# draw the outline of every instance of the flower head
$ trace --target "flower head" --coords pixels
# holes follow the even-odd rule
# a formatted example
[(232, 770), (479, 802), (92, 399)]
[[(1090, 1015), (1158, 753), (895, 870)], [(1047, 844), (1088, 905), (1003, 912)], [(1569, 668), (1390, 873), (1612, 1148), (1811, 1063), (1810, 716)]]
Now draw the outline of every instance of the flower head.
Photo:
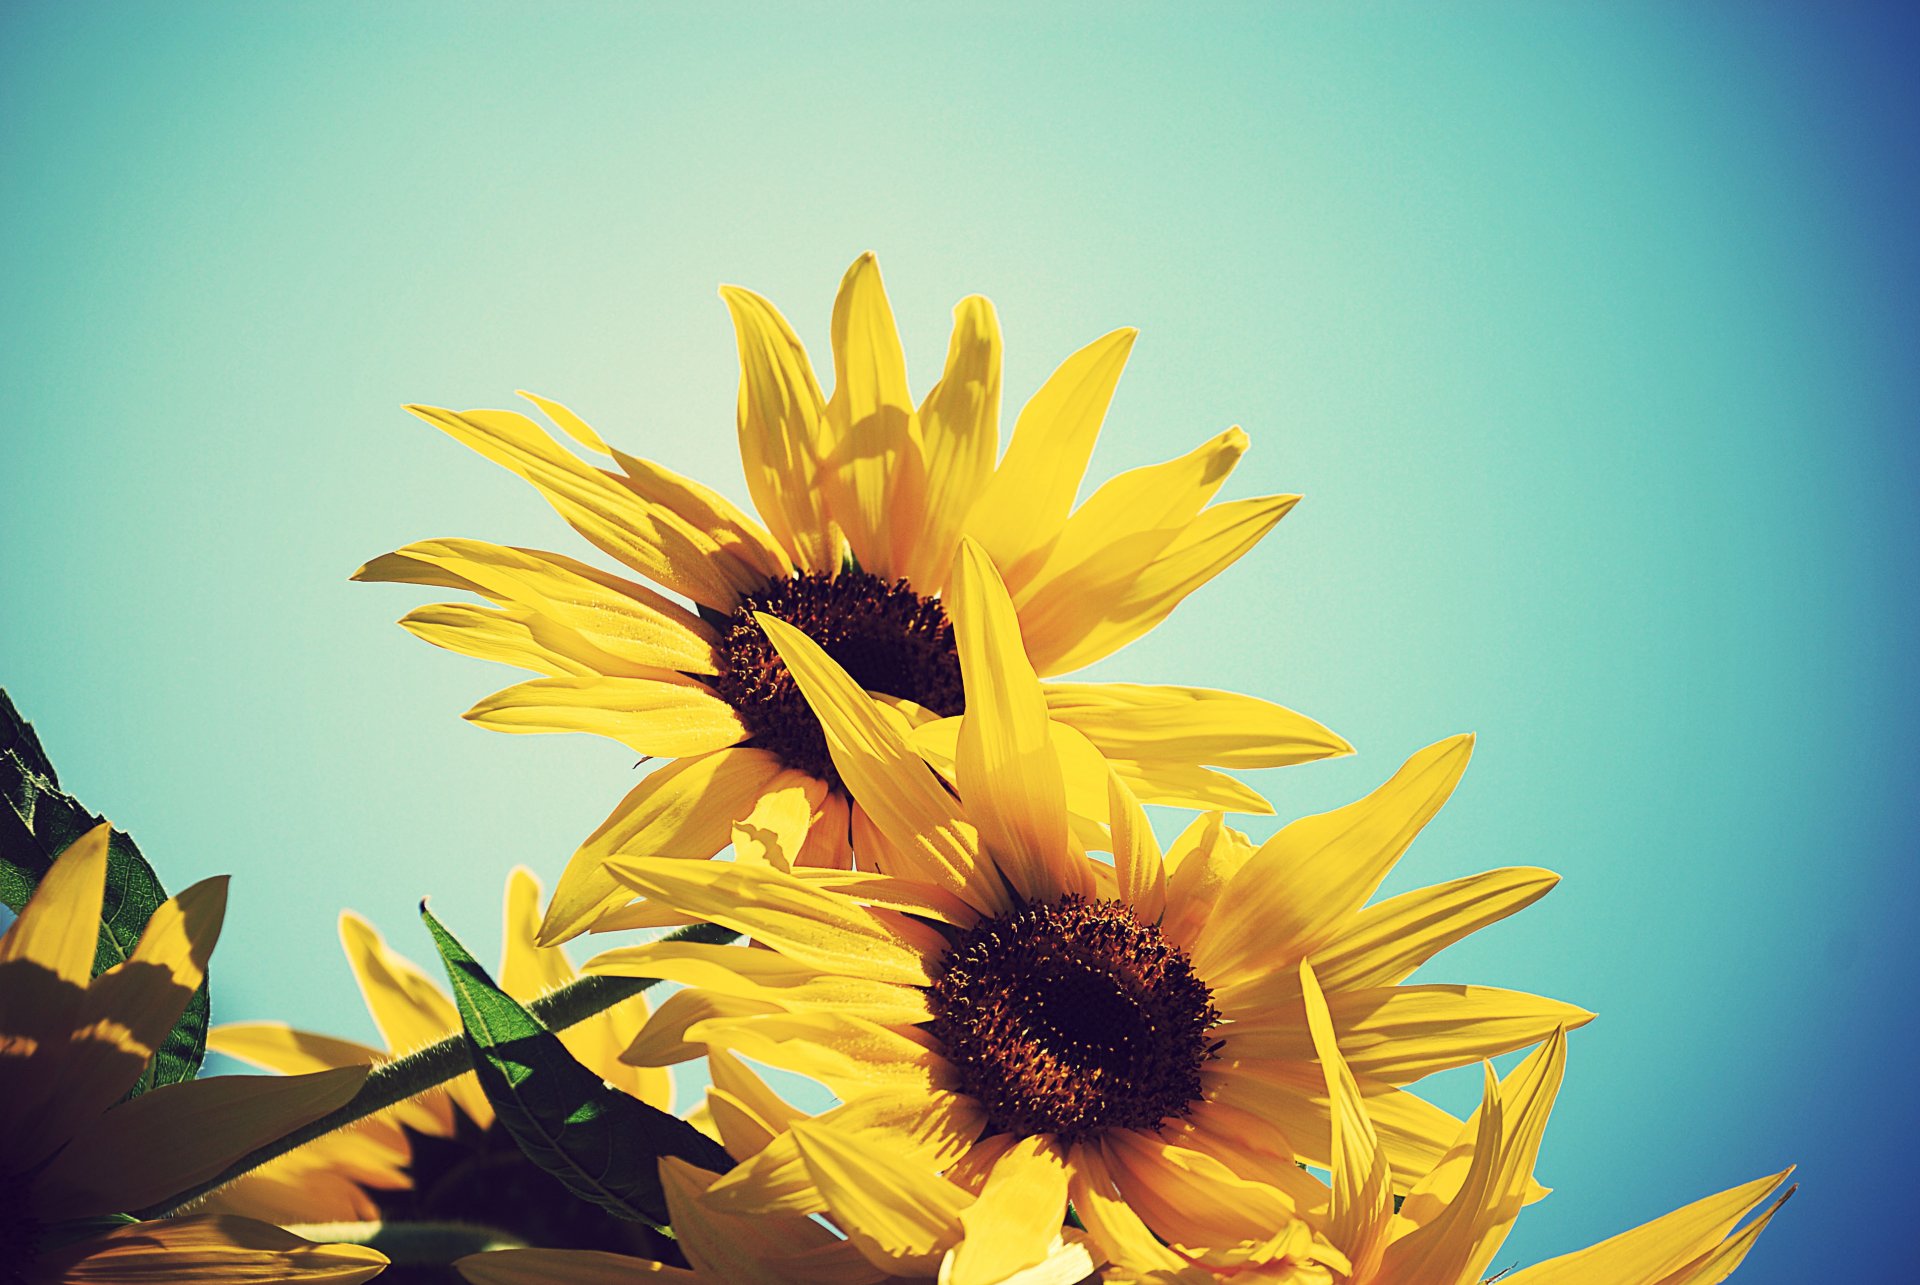
[[(723, 865), (627, 856), (609, 864), (616, 877), (657, 902), (750, 934), (766, 951), (665, 942), (602, 954), (588, 970), (674, 979), (692, 986), (666, 1003), (628, 1057), (666, 1063), (718, 1046), (822, 1081), (845, 1102), (824, 1120), (962, 1181), (1011, 1166), (1036, 1202), (1060, 1216), (1069, 1198), (1099, 1243), (1116, 1202), (1134, 1209), (1161, 1238), (1203, 1245), (1250, 1217), (1281, 1228), (1317, 1191), (1295, 1162), (1327, 1163), (1331, 1121), (1297, 970), (1311, 958), (1329, 980), (1329, 1002), (1400, 1172), (1421, 1174), (1442, 1158), (1460, 1123), (1400, 1088), (1424, 1075), (1529, 1044), (1592, 1015), (1560, 1002), (1489, 988), (1398, 984), (1420, 963), (1452, 941), (1531, 902), (1554, 882), (1544, 870), (1504, 870), (1362, 907), (1403, 851), (1449, 795), (1465, 767), (1471, 739), (1459, 736), (1418, 753), (1381, 789), (1347, 808), (1293, 822), (1257, 849), (1208, 816), (1163, 856), (1130, 789), (1110, 776), (1113, 865), (1092, 860), (1077, 846), (1066, 818), (1066, 774), (1051, 744), (1039, 683), (1018, 652), (995, 643), (1016, 627), (1010, 598), (982, 550), (964, 542), (950, 589), (968, 700), (950, 788), (909, 745), (901, 728), (821, 649), (781, 620), (760, 620), (820, 718), (836, 763), (873, 825), (878, 872), (815, 871), (746, 859)], [(782, 1138), (716, 1184), (711, 1199), (739, 1211), (810, 1211), (821, 1197)]]
[(109, 829), (103, 822), (58, 856), (16, 921), (0, 939), (0, 1282), (85, 1280), (202, 1283), (277, 1279), (351, 1284), (377, 1275), (387, 1259), (364, 1246), (322, 1246), (245, 1218), (198, 1217), (134, 1223), (113, 1216), (153, 1204), (220, 1172), (237, 1157), (339, 1106), (354, 1093), (365, 1073), (353, 1068), (295, 1077), (213, 1077), (166, 1085), (123, 1101), (201, 983), (224, 913), (226, 880), (209, 878), (164, 903), (152, 915), (131, 957), (93, 977), (92, 968), (108, 869)]
[[(739, 442), (758, 521), (707, 487), (611, 446), (564, 405), (529, 398), (574, 443), (600, 458), (591, 465), (518, 412), (409, 409), (529, 481), (581, 535), (633, 573), (691, 604), (563, 555), (460, 539), (418, 542), (367, 563), (355, 577), (469, 590), (487, 601), (422, 607), (401, 622), (428, 642), (543, 674), (482, 700), (466, 717), (503, 732), (595, 732), (667, 761), (635, 787), (567, 865), (541, 933), (549, 945), (584, 930), (658, 923), (605, 868), (618, 853), (709, 858), (731, 841), (736, 824), (779, 834), (779, 850), (796, 864), (845, 868), (863, 823), (812, 708), (756, 621), (763, 614), (795, 625), (922, 736), (921, 749), (937, 759), (956, 734), (964, 687), (944, 590), (955, 548), (971, 537), (1003, 571), (1020, 626), (1009, 641), (1041, 676), (1068, 672), (1109, 654), (1154, 627), (1184, 598), (1246, 552), (1294, 505), (1296, 495), (1210, 503), (1248, 444), (1236, 427), (1173, 462), (1125, 473), (1073, 504), (1135, 332), (1116, 330), (1070, 356), (1025, 405), (999, 464), (1000, 333), (992, 305), (976, 295), (959, 304), (943, 377), (916, 405), (909, 392), (904, 355), (875, 260), (864, 255), (848, 270), (831, 314), (835, 392), (825, 397), (795, 332), (768, 300), (738, 287), (723, 288), (740, 352)], [(1265, 812), (1261, 797), (1209, 767), (1271, 767), (1348, 752), (1347, 743), (1314, 721), (1256, 698), (1196, 688), (1068, 683), (1043, 688), (1055, 732), (1085, 783), (1069, 800), (1083, 836), (1106, 822), (1103, 757), (1143, 800), (1179, 806)]]

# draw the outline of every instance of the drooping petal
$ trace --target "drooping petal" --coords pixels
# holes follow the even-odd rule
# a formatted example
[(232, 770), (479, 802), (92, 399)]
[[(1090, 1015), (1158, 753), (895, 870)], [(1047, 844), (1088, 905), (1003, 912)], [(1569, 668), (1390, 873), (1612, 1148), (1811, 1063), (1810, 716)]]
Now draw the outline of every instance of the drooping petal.
[(1115, 387), (1138, 331), (1125, 327), (1101, 337), (1067, 358), (1020, 411), (1007, 452), (966, 520), (965, 531), (978, 539), (998, 566), (1010, 568), (1055, 537), (1067, 519)]
[(643, 678), (596, 676), (538, 678), (501, 690), (475, 704), (462, 717), (495, 731), (522, 733), (584, 732), (616, 740), (643, 755), (676, 758), (707, 754), (734, 746), (750, 735), (734, 709), (697, 680), (666, 674)]
[(410, 406), (406, 409), (532, 483), (569, 524), (596, 546), (657, 583), (716, 610), (729, 613), (741, 596), (763, 587), (766, 577), (667, 507), (646, 502), (608, 473), (590, 466), (559, 445), (528, 418), (515, 412), (476, 410), (460, 413), (436, 407)]
[(1294, 764), (1352, 752), (1349, 743), (1316, 722), (1276, 704), (1245, 695), (1202, 688), (1129, 684), (1052, 683), (1044, 685), (1049, 715), (1083, 733), (1105, 756), (1140, 761), (1183, 761), (1233, 769), (1260, 768)]
[[(945, 939), (932, 929), (901, 916), (868, 910), (847, 899), (817, 890), (772, 867), (663, 858), (615, 857), (607, 865), (613, 876), (642, 894), (754, 938), (792, 960), (829, 974), (915, 986), (929, 983), (928, 963), (945, 951)], [(621, 967), (623, 958), (698, 969), (723, 962), (711, 951), (686, 950), (675, 942), (603, 954), (594, 964), (599, 972)]]
[(144, 1207), (215, 1176), (236, 1158), (343, 1105), (366, 1079), (367, 1067), (348, 1067), (296, 1076), (218, 1076), (161, 1086), (90, 1119), (76, 1131), (62, 1152), (34, 1180), (35, 1215), (49, 1222)]
[(1312, 957), (1315, 971), (1329, 991), (1396, 984), (1445, 947), (1532, 904), (1558, 884), (1559, 875), (1539, 868), (1520, 867), (1496, 870), (1404, 893), (1360, 910)]
[(798, 1154), (829, 1215), (869, 1262), (896, 1275), (925, 1272), (935, 1266), (942, 1251), (960, 1237), (962, 1212), (975, 1203), (965, 1192), (918, 1165), (845, 1136), (831, 1126), (816, 1121), (796, 1120), (791, 1127)]
[(1020, 624), (999, 575), (978, 543), (966, 538), (955, 558), (950, 589), (951, 615), (968, 705), (958, 736), (956, 765), (961, 793), (984, 846), (1015, 891), (1028, 901), (1050, 901), (1066, 891), (1067, 815), (1061, 767), (1052, 747), (1046, 703), (1021, 641)]
[(912, 559), (901, 572), (922, 596), (936, 594), (943, 586), (967, 516), (992, 474), (998, 447), (998, 425), (1001, 391), (1001, 333), (991, 302), (978, 295), (963, 299), (954, 309), (954, 324), (943, 376), (919, 406), (918, 419), (926, 465), (925, 521)]
[(1132, 792), (1118, 776), (1109, 772), (1111, 830), (1116, 879), (1122, 899), (1131, 905), (1140, 922), (1154, 923), (1160, 920), (1166, 907), (1166, 878), (1161, 851), (1144, 811)]
[(708, 1020), (764, 1015), (783, 1011), (778, 1004), (708, 991), (682, 989), (667, 997), (622, 1055), (623, 1063), (641, 1067), (665, 1067), (706, 1055), (708, 1051), (703, 1041), (690, 1039), (687, 1032)]
[(1194, 941), (1193, 964), (1210, 986), (1223, 987), (1250, 976), (1290, 968), (1331, 937), (1342, 921), (1365, 902), (1427, 821), (1440, 809), (1462, 774), (1471, 751), (1472, 737), (1459, 735), (1416, 753), (1391, 780), (1355, 804), (1290, 823), (1267, 841), (1237, 873), (1220, 897), (1220, 907)]
[(643, 500), (665, 508), (681, 516), (717, 546), (770, 582), (789, 578), (794, 568), (788, 554), (761, 526), (721, 494), (699, 482), (652, 462), (612, 448), (610, 453), (625, 474), (616, 478)]
[(1735, 1266), (1791, 1190), (1779, 1196), (1774, 1205), (1730, 1240), (1734, 1228), (1773, 1193), (1790, 1173), (1791, 1169), (1711, 1195), (1590, 1247), (1525, 1268), (1510, 1278), (1512, 1285), (1583, 1285), (1595, 1281), (1651, 1282), (1660, 1285), (1713, 1285)]
[(1140, 1218), (1128, 1201), (1120, 1195), (1099, 1142), (1074, 1144), (1068, 1155), (1069, 1199), (1095, 1244), (1115, 1263), (1137, 1272), (1182, 1270), (1188, 1261), (1174, 1254)]
[(1346, 1253), (1358, 1278), (1366, 1279), (1379, 1262), (1384, 1251), (1391, 1212), (1392, 1173), (1383, 1148), (1369, 1118), (1357, 1084), (1342, 1055), (1324, 996), (1310, 964), (1301, 964), (1300, 978), (1312, 1042), (1325, 1077), (1331, 1106), (1331, 1201), (1327, 1230), (1334, 1243)]
[(303, 1285), (357, 1285), (382, 1273), (389, 1260), (367, 1245), (316, 1244), (267, 1223), (233, 1216), (193, 1216), (160, 1221), (135, 1223), (41, 1254), (34, 1263), (35, 1277), (77, 1285), (118, 1285), (135, 1280), (150, 1285), (264, 1285), (268, 1282), (294, 1282)]
[(899, 577), (912, 557), (924, 511), (925, 463), (914, 429), (913, 409), (899, 337), (873, 254), (864, 254), (847, 270), (834, 304), (831, 331), (837, 385), (827, 408), (833, 441), (824, 478), (830, 508), (861, 568), (887, 581)]
[(758, 511), (801, 571), (825, 574), (839, 570), (841, 559), (840, 532), (827, 513), (821, 474), (827, 453), (825, 402), (806, 352), (786, 321), (767, 299), (743, 288), (724, 285), (720, 290), (735, 327), (741, 370), (738, 411), (739, 441), (748, 488)]
[(979, 832), (960, 812), (956, 801), (881, 709), (836, 662), (800, 630), (767, 614), (756, 615), (819, 720), (835, 765), (861, 809), (912, 868), (898, 871), (956, 894), (986, 914), (998, 914), (1010, 903), (991, 863), (981, 858)]
[(1052, 1247), (1059, 1241), (1068, 1197), (1068, 1172), (1059, 1145), (1050, 1138), (1035, 1136), (1017, 1140), (992, 1167), (977, 1201), (958, 1215), (966, 1237), (956, 1249), (946, 1271), (947, 1285), (995, 1285), (1046, 1260)]
[(573, 855), (562, 874), (537, 938), (542, 946), (556, 945), (586, 930), (599, 916), (629, 901), (632, 893), (604, 868), (609, 857), (625, 852), (705, 860), (729, 843), (733, 824), (750, 813), (764, 790), (784, 785), (782, 766), (772, 754), (759, 749), (737, 747), (667, 763), (644, 778)]
[[(1592, 1020), (1593, 1013), (1573, 1005), (1520, 992), (1489, 987), (1430, 984), (1331, 992), (1325, 998), (1344, 1059), (1354, 1073), (1399, 1086), (1433, 1073), (1498, 1055), (1546, 1039), (1557, 1028), (1574, 1028)], [(1234, 1023), (1231, 1042), (1236, 1056), (1305, 1062), (1314, 1059), (1318, 1049), (1305, 1028), (1297, 1002), (1278, 1011)]]
[(1231, 1243), (1241, 1238), (1249, 1226), (1282, 1226), (1293, 1217), (1295, 1202), (1277, 1188), (1238, 1176), (1216, 1158), (1140, 1131), (1120, 1129), (1103, 1134), (1099, 1143), (1110, 1170), (1126, 1200), (1159, 1236), (1179, 1244), (1196, 1245)]
[(933, 1020), (923, 988), (899, 985), (869, 977), (830, 972), (779, 953), (697, 943), (664, 941), (607, 951), (587, 962), (589, 974), (662, 979), (710, 991), (764, 1001), (789, 1010), (825, 1008), (892, 1025), (912, 1025)]
[(699, 674), (712, 674), (718, 670), (714, 629), (694, 613), (647, 587), (559, 554), (463, 539), (421, 541), (404, 547), (389, 557), (404, 560), (401, 565), (379, 560), (355, 573), (355, 580), (419, 579), (418, 566), (444, 572), (433, 582), (464, 584), (499, 605), (517, 608), (550, 622), (576, 643), (571, 648), (597, 672), (645, 674), (663, 670)]
[(1295, 494), (1225, 502), (1204, 510), (1154, 561), (1139, 571), (1120, 594), (1101, 604), (1101, 612), (1080, 618), (1077, 631), (1062, 630), (1030, 641), (1029, 653), (1039, 674), (1050, 676), (1079, 669), (1114, 652), (1158, 625), (1190, 594), (1243, 556), (1283, 518), (1301, 498)]

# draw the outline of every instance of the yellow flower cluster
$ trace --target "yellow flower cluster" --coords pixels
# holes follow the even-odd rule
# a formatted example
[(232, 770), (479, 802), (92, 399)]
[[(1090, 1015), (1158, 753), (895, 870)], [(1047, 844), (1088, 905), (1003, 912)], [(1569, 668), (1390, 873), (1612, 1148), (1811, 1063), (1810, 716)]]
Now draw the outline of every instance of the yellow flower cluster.
[[(1545, 1196), (1534, 1168), (1581, 1007), (1512, 990), (1407, 980), (1448, 945), (1533, 903), (1557, 882), (1551, 871), (1512, 866), (1377, 900), (1383, 880), (1462, 780), (1473, 738), (1453, 735), (1415, 753), (1366, 797), (1250, 842), (1225, 816), (1272, 810), (1228, 770), (1296, 764), (1352, 751), (1319, 722), (1259, 698), (1201, 687), (1057, 681), (1141, 636), (1272, 529), (1299, 497), (1215, 501), (1249, 441), (1234, 427), (1174, 461), (1118, 475), (1073, 504), (1134, 334), (1116, 330), (1068, 357), (1025, 404), (1000, 452), (1001, 339), (990, 303), (962, 300), (940, 380), (916, 403), (876, 261), (864, 255), (847, 272), (830, 317), (835, 390), (825, 396), (794, 330), (765, 298), (724, 287), (740, 350), (740, 448), (758, 520), (706, 486), (611, 446), (564, 405), (528, 399), (583, 455), (517, 411), (409, 409), (524, 478), (621, 570), (471, 539), (424, 540), (368, 562), (356, 578), (449, 588), (481, 599), (419, 607), (400, 622), (427, 642), (538, 674), (479, 702), (466, 717), (501, 731), (591, 731), (661, 761), (573, 853), (544, 912), (530, 873), (509, 881), (502, 991), (523, 1001), (581, 984), (558, 945), (581, 934), (710, 923), (750, 942), (668, 939), (611, 948), (585, 965), (589, 979), (663, 979), (680, 987), (653, 1011), (631, 998), (564, 1033), (572, 1057), (636, 1101), (669, 1106), (669, 1066), (702, 1058), (711, 1083), (690, 1119), (725, 1148), (726, 1172), (663, 1153), (657, 1171), (671, 1233), (517, 1231), (456, 1264), (474, 1285), (544, 1282), (1231, 1282), (1235, 1285), (1469, 1285), (1481, 1281), (1522, 1207)], [(216, 1029), (208, 1046), (288, 1076), (200, 1080), (111, 1107), (126, 1085), (48, 1059), (114, 1057), (129, 1076), (180, 1012), (148, 993), (88, 1009), (92, 917), (81, 913), (93, 857), (68, 855), (0, 947), (0, 968), (40, 969), (67, 1007), (0, 991), (0, 1071), (37, 1087), (0, 1096), (0, 1120), (45, 1221), (145, 1207), (342, 1100), (336, 1086), (462, 1030), (454, 1002), (354, 916), (342, 920), (347, 956), (388, 1047), (372, 1048), (264, 1022)], [(444, 1153), (523, 1161), (483, 1145), (497, 1105), (468, 1074), (279, 1157), (212, 1195), (197, 1215), (110, 1231), (87, 1253), (210, 1253), (278, 1255), (288, 1279), (360, 1280), (380, 1268), (371, 1248), (272, 1241), (289, 1227), (470, 1215)], [(1777, 1174), (1714, 1195), (1586, 1250), (1500, 1277), (1511, 1285), (1709, 1285), (1736, 1268), (1783, 1199)], [(167, 1149), (177, 1172), (140, 1174), (123, 1149), (159, 1123), (95, 1125), (198, 1090), (235, 1121)], [(189, 933), (199, 889), (148, 931), (174, 999), (194, 990), (212, 935)], [(1482, 1106), (1462, 1121), (1409, 1089), (1432, 1073), (1485, 1066)], [(814, 1080), (838, 1105), (809, 1116), (748, 1064)], [(1199, 814), (1163, 847), (1146, 806)], [(1531, 1048), (1503, 1077), (1489, 1059)]]

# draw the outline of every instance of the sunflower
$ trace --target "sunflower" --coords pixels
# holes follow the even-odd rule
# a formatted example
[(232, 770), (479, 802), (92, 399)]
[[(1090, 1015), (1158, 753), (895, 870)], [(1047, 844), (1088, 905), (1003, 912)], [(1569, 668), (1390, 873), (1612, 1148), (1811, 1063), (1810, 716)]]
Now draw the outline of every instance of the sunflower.
[[(1321, 1058), (1334, 1116), (1331, 1187), (1315, 1218), (1349, 1261), (1348, 1285), (1474, 1285), (1482, 1280), (1528, 1194), (1528, 1180), (1564, 1070), (1566, 1040), (1560, 1030), (1501, 1080), (1487, 1066), (1482, 1106), (1460, 1133), (1441, 1164), (1424, 1174), (1397, 1207), (1388, 1199), (1395, 1186), (1392, 1169), (1355, 1077), (1341, 1053), (1332, 1015), (1310, 965), (1302, 964), (1301, 981), (1312, 1038)], [(1735, 1271), (1792, 1188), (1742, 1228), (1741, 1223), (1779, 1189), (1790, 1170), (1720, 1192), (1594, 1246), (1498, 1278), (1507, 1285), (1712, 1285)], [(1120, 1285), (1319, 1285), (1321, 1278), (1271, 1239), (1246, 1240), (1225, 1250), (1163, 1245), (1122, 1211), (1105, 1231), (1121, 1262), (1106, 1278)]]
[[(765, 614), (760, 621), (820, 718), (837, 767), (884, 840), (885, 865), (875, 874), (622, 856), (609, 869), (637, 893), (752, 936), (767, 951), (663, 942), (604, 953), (587, 971), (664, 977), (692, 987), (664, 1005), (628, 1058), (662, 1064), (717, 1046), (819, 1080), (843, 1100), (827, 1121), (957, 1178), (1019, 1160), (1039, 1204), (1083, 1209), (1117, 1191), (1163, 1238), (1206, 1244), (1250, 1215), (1280, 1227), (1315, 1186), (1295, 1162), (1327, 1163), (1328, 1108), (1295, 965), (1312, 958), (1397, 1172), (1423, 1174), (1442, 1158), (1460, 1122), (1400, 1088), (1430, 1073), (1526, 1045), (1592, 1016), (1571, 1005), (1494, 988), (1397, 984), (1436, 950), (1542, 896), (1555, 877), (1534, 869), (1500, 870), (1361, 907), (1449, 794), (1466, 765), (1471, 738), (1458, 736), (1415, 754), (1393, 778), (1359, 803), (1291, 823), (1257, 849), (1205, 817), (1163, 858), (1136, 798), (1112, 777), (1113, 866), (1078, 852), (1065, 819), (1063, 773), (1049, 738), (1044, 694), (1018, 648), (1014, 605), (984, 551), (966, 541), (956, 562), (951, 604), (969, 701), (956, 752), (957, 796), (908, 745), (900, 728), (831, 657), (793, 626)], [(810, 1211), (819, 1195), (783, 1138), (717, 1183), (711, 1198), (736, 1211)]]
[[(765, 526), (704, 485), (612, 447), (564, 405), (526, 395), (563, 433), (611, 466), (590, 465), (522, 413), (413, 406), (407, 409), (532, 483), (577, 532), (629, 570), (693, 604), (559, 554), (458, 539), (418, 542), (367, 563), (353, 577), (472, 591), (492, 604), (442, 603), (411, 612), (401, 624), (430, 643), (543, 674), (483, 699), (465, 717), (497, 731), (598, 733), (666, 761), (632, 790), (568, 862), (540, 936), (549, 945), (584, 930), (655, 923), (640, 912), (613, 917), (630, 894), (604, 867), (618, 853), (710, 858), (729, 842), (735, 822), (780, 830), (783, 848), (800, 864), (844, 868), (862, 824), (813, 714), (754, 618), (764, 613), (796, 625), (908, 722), (956, 725), (963, 703), (961, 672), (941, 591), (961, 536), (974, 537), (1003, 570), (1020, 619), (1014, 642), (1042, 676), (1079, 669), (1142, 635), (1267, 533), (1300, 497), (1284, 495), (1209, 504), (1248, 444), (1236, 427), (1171, 462), (1125, 473), (1072, 504), (1135, 331), (1117, 329), (1070, 356), (1025, 405), (997, 468), (1001, 338), (992, 304), (976, 295), (959, 303), (943, 376), (916, 406), (909, 394), (902, 348), (874, 258), (865, 254), (845, 273), (831, 317), (836, 392), (825, 398), (794, 330), (768, 301), (743, 288), (723, 287), (740, 353), (739, 438), (748, 489)], [(1071, 760), (1102, 779), (1101, 755), (1145, 802), (1240, 811), (1270, 811), (1259, 795), (1214, 768), (1272, 767), (1351, 752), (1344, 741), (1314, 721), (1255, 697), (1190, 687), (1072, 683), (1042, 688)], [(1073, 794), (1083, 839), (1105, 821), (1103, 789)]]
[(71, 1280), (211, 1283), (268, 1279), (352, 1284), (375, 1276), (388, 1260), (368, 1247), (319, 1245), (245, 1218), (199, 1216), (141, 1223), (120, 1219), (121, 1212), (154, 1204), (217, 1173), (239, 1156), (331, 1110), (350, 1098), (365, 1074), (357, 1068), (296, 1077), (215, 1077), (165, 1085), (122, 1102), (201, 984), (225, 909), (226, 880), (209, 878), (157, 908), (130, 958), (93, 977), (91, 973), (106, 884), (109, 828), (104, 822), (73, 843), (56, 860), (0, 943), (0, 1280), (10, 1285)]
[(971, 1191), (910, 1162), (879, 1153), (820, 1121), (801, 1118), (737, 1060), (722, 1052), (715, 1054), (708, 1106), (721, 1138), (735, 1158), (749, 1159), (783, 1132), (792, 1132), (799, 1160), (822, 1191), (823, 1219), (794, 1214), (744, 1215), (715, 1208), (706, 1196), (717, 1176), (674, 1158), (661, 1158), (659, 1169), (683, 1266), (615, 1254), (543, 1249), (491, 1251), (462, 1259), (456, 1266), (472, 1285), (592, 1285), (648, 1278), (685, 1282), (843, 1285), (887, 1281), (948, 1285), (1074, 1285), (1090, 1278), (1096, 1263), (1079, 1231), (1064, 1230), (1033, 1206), (1024, 1184), (988, 1179)]
[[(421, 1095), (291, 1151), (207, 1198), (204, 1208), (285, 1223), (351, 1222), (378, 1219), (400, 1198), (394, 1194), (416, 1187), (422, 1145), (449, 1162), (479, 1146), (495, 1115), (474, 1074), (470, 1071)], [(423, 970), (387, 946), (370, 924), (350, 911), (341, 915), (340, 931), (347, 960), (386, 1047), (378, 1048), (269, 1022), (227, 1023), (210, 1032), (208, 1047), (270, 1071), (294, 1073), (332, 1067), (371, 1066), (460, 1033), (461, 1023), (452, 1001)], [(649, 1010), (644, 996), (636, 996), (560, 1032), (561, 1040), (575, 1057), (608, 1082), (659, 1109), (670, 1110), (671, 1082), (666, 1070), (625, 1065), (618, 1058), (645, 1024)], [(540, 884), (530, 871), (517, 867), (508, 877), (504, 901), (505, 926), (500, 984), (523, 1003), (575, 980), (576, 972), (561, 950), (537, 946), (533, 938), (539, 921)]]

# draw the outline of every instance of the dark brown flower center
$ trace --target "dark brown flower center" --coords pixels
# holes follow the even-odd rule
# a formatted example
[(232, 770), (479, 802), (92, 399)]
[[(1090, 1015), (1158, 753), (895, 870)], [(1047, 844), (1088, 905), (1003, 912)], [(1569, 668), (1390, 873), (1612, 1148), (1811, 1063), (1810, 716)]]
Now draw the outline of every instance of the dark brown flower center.
[(849, 570), (833, 576), (810, 574), (770, 582), (762, 591), (743, 598), (733, 615), (721, 623), (721, 667), (709, 685), (736, 710), (751, 734), (747, 744), (773, 752), (785, 765), (841, 787), (818, 722), (753, 613), (764, 612), (800, 628), (866, 690), (913, 701), (944, 717), (961, 714), (964, 705), (961, 674), (950, 623), (938, 601), (917, 596), (903, 580), (889, 583), (863, 571)]
[(1185, 1115), (1201, 1094), (1201, 1068), (1215, 1053), (1207, 1032), (1221, 1019), (1184, 951), (1165, 939), (1157, 926), (1139, 922), (1125, 903), (1070, 896), (978, 923), (944, 957), (930, 991), (935, 1016), (932, 1026), (966, 1093), (982, 1104), (992, 1129), (1020, 1136), (1052, 1134), (1072, 1143), (1111, 1128), (1154, 1129), (1170, 1117)]

